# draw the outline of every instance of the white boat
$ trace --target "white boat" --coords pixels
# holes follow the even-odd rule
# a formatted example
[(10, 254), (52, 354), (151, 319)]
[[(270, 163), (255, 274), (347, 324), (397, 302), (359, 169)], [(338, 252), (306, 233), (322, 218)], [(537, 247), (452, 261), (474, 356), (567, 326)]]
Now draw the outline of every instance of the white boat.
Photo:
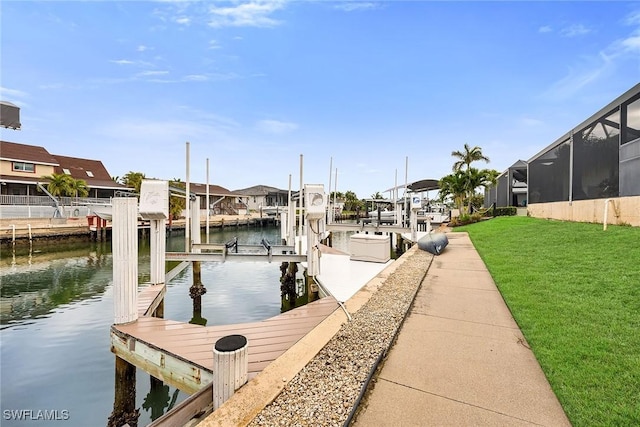
[(432, 204), (423, 209), (417, 212), (419, 217), (429, 217), (432, 224), (440, 224), (444, 223), (449, 222), (449, 209), (445, 205), (437, 204)]
[(93, 214), (99, 217), (104, 220), (112, 220), (112, 204), (86, 204), (89, 209), (90, 215)]
[[(380, 213), (380, 218), (384, 218), (387, 219), (391, 218), (395, 218), (396, 212), (397, 211), (393, 211), (381, 210)], [(369, 211), (369, 218), (378, 218), (378, 211), (376, 210), (372, 210), (374, 211)]]
[(286, 206), (261, 206), (260, 208), (259, 206), (259, 211), (262, 215), (279, 217), (278, 216), (283, 212), (288, 212), (288, 207)]

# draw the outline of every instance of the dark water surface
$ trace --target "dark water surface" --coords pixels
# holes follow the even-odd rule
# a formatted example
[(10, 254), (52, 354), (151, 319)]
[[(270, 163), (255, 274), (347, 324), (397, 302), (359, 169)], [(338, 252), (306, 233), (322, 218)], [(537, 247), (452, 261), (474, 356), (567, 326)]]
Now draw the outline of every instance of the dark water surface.
[[(37, 241), (30, 252), (28, 248), (4, 251), (0, 259), (0, 401), (2, 426), (47, 425), (82, 426), (105, 426), (113, 408), (115, 356), (110, 352), (109, 330), (113, 320), (112, 277), (112, 260), (110, 243), (82, 243), (39, 246)], [(239, 323), (260, 320), (280, 314), (281, 305), (278, 263), (254, 262), (202, 263), (202, 281), (208, 291), (202, 298), (202, 316), (208, 325)], [(140, 369), (136, 376), (137, 389), (136, 406), (140, 411), (139, 426), (143, 426), (170, 407), (188, 396), (169, 386), (151, 389), (151, 377)], [(193, 318), (193, 306), (188, 291), (192, 283), (192, 269), (188, 268), (179, 274), (168, 286), (165, 302), (165, 318), (187, 322)], [(210, 242), (221, 243), (238, 236), (239, 243), (256, 244), (264, 238), (273, 243), (279, 242), (279, 228), (228, 228), (210, 233)], [(149, 242), (141, 241), (139, 246), (139, 282), (149, 281)], [(168, 236), (167, 251), (181, 251), (184, 247), (184, 234)], [(47, 417), (58, 421), (44, 421)]]

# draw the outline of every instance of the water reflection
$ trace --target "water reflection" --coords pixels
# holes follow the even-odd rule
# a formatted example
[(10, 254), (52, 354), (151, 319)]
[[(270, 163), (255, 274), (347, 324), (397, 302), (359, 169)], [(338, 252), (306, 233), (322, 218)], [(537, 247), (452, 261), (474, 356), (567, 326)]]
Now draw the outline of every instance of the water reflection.
[(162, 381), (150, 376), (150, 390), (143, 401), (142, 408), (149, 412), (150, 418), (153, 421), (160, 417), (173, 408), (175, 405), (179, 394), (179, 390), (175, 390), (172, 394), (170, 387), (164, 384)]
[(48, 252), (29, 250), (27, 255), (12, 250), (11, 264), (0, 271), (0, 330), (27, 319), (38, 318), (49, 315), (58, 307), (66, 305), (102, 294), (110, 283), (112, 275), (105, 273), (105, 269), (111, 268), (111, 260), (108, 249), (103, 245), (96, 245), (87, 249), (68, 248), (62, 247), (60, 251)]
[[(115, 400), (114, 354), (110, 352), (109, 329), (113, 322), (112, 261), (110, 242), (60, 242), (46, 245), (35, 242), (33, 247), (2, 248), (0, 255), (0, 351), (2, 374), (0, 385), (0, 410), (68, 410), (70, 417), (64, 426), (83, 426), (104, 425), (113, 411)], [(187, 268), (168, 284), (163, 317), (177, 321), (214, 325), (258, 321), (279, 314), (283, 308), (280, 287), (280, 272), (278, 263), (253, 262), (237, 262), (215, 263), (210, 262), (201, 264), (201, 282), (208, 292), (200, 296), (200, 310), (196, 310), (188, 292), (193, 283), (193, 269)], [(135, 385), (135, 399), (127, 412), (138, 411), (138, 426), (147, 425), (154, 415), (175, 406), (188, 396), (167, 384), (157, 385), (143, 370), (135, 369), (135, 374), (128, 374)], [(279, 236), (279, 229), (274, 227), (250, 229), (229, 228), (211, 234), (211, 242), (224, 243), (236, 237), (243, 244), (259, 244), (263, 238), (275, 242)], [(149, 241), (140, 240), (138, 278), (140, 283), (149, 282)], [(175, 233), (167, 239), (167, 251), (181, 251), (184, 247), (184, 234)], [(301, 272), (296, 275), (296, 307), (306, 290)], [(35, 426), (43, 423), (2, 419), (2, 426)]]

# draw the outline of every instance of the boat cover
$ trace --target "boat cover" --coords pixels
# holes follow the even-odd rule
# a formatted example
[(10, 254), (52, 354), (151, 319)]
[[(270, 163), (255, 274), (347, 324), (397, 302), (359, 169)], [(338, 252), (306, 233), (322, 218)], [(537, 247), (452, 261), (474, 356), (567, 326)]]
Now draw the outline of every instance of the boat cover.
[(418, 246), (419, 248), (435, 255), (438, 255), (444, 250), (448, 243), (448, 239), (445, 233), (429, 233), (423, 237), (418, 240)]

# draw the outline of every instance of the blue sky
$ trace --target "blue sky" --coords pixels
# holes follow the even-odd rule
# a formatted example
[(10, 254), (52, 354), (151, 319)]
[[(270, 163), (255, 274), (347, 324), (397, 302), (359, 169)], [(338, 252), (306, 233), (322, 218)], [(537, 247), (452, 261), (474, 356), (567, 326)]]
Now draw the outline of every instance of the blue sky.
[(300, 184), (300, 155), (304, 155), (303, 181), (328, 185), (331, 165), (333, 190), (338, 169), (338, 191), (354, 191), (361, 199), (399, 184), (426, 178), (438, 179), (451, 172), (452, 152), (467, 143), (480, 146), (491, 161), (487, 166), (502, 171), (519, 159), (527, 160), (640, 81), (640, 2), (592, 1), (553, 2), (311, 1), (40, 1), (4, 1), (1, 6), (0, 98), (21, 106), (22, 131), (1, 130), (2, 140), (43, 146), (53, 154), (101, 160), (112, 176), (122, 176), (130, 171), (143, 172), (150, 178), (186, 180), (186, 140), (190, 143), (190, 182), (206, 182), (206, 158), (209, 162), (209, 182), (233, 190), (261, 184), (287, 189), (290, 175), (295, 190)]

